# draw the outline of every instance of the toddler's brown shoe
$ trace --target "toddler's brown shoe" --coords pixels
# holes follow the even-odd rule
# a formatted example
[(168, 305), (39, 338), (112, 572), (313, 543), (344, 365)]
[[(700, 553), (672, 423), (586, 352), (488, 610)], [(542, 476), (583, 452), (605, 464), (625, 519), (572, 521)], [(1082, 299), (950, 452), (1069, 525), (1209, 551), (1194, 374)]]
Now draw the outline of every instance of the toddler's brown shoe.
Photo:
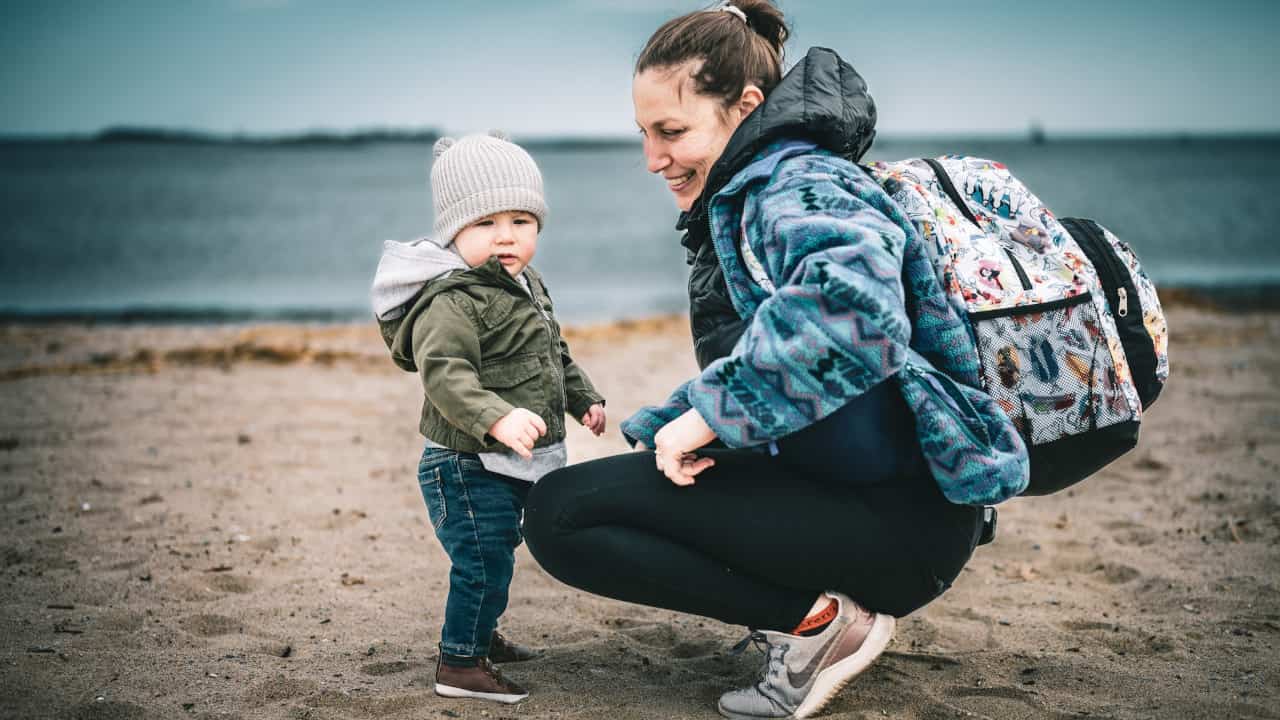
[(518, 702), (528, 697), (528, 692), (515, 683), (505, 678), (487, 657), (480, 659), (477, 665), (470, 667), (457, 667), (438, 662), (434, 689), (437, 695), (454, 698), (475, 698), (510, 704)]

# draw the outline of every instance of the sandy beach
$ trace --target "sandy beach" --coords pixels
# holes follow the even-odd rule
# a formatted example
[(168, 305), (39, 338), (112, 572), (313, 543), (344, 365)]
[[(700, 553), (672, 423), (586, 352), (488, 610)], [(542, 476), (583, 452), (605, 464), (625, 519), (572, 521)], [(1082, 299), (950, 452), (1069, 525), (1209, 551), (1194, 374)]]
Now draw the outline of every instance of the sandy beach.
[[(754, 680), (759, 654), (729, 655), (743, 628), (589, 596), (550, 579), (521, 547), (504, 630), (512, 637), (547, 650), (541, 659), (507, 668), (533, 695), (516, 707), (437, 698), (430, 687), (447, 583), (447, 560), (432, 535), (417, 484), (419, 380), (393, 367), (372, 325), (152, 326), (14, 325), (0, 327), (0, 711), (3, 718), (292, 718), (533, 718), (558, 720), (712, 718), (718, 693)], [(1170, 309), (1172, 380), (1144, 423), (1140, 447), (1073, 491), (1001, 505), (999, 531), (942, 599), (903, 621), (888, 654), (844, 692), (825, 718), (1280, 718), (1280, 313), (1227, 314), (1189, 305)], [(569, 438), (574, 462), (625, 450), (616, 423), (695, 372), (686, 322), (671, 318), (575, 329), (567, 339), (608, 400), (610, 431), (600, 440), (574, 424)]]

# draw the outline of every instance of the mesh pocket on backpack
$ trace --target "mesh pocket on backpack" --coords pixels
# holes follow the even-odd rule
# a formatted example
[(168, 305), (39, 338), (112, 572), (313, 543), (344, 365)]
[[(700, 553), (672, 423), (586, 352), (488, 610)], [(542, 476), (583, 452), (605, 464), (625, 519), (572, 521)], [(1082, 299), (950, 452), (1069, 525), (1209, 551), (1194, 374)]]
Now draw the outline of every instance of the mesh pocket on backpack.
[(985, 387), (1033, 446), (1133, 419), (1117, 382), (1116, 369), (1092, 297), (1087, 293), (1049, 303), (971, 314), (971, 318), (978, 343)]

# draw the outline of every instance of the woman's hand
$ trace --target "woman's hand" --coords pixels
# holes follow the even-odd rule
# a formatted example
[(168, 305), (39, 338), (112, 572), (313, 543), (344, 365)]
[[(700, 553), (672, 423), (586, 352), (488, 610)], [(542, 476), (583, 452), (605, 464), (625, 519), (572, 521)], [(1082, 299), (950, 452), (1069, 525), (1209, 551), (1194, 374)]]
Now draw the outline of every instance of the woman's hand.
[(676, 485), (684, 486), (693, 485), (695, 476), (715, 464), (714, 458), (697, 458), (692, 452), (717, 438), (714, 432), (695, 409), (691, 409), (660, 429), (654, 438), (656, 468), (662, 472)]

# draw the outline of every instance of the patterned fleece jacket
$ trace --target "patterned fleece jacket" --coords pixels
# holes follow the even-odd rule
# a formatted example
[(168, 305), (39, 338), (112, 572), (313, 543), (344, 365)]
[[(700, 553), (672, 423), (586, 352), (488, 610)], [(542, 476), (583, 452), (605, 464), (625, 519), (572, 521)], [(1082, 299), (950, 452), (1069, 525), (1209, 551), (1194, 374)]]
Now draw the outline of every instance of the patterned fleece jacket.
[[(782, 140), (768, 145), (709, 201), (711, 236), (735, 308), (748, 326), (730, 355), (707, 366), (700, 375), (677, 388), (664, 405), (644, 408), (621, 424), (627, 439), (651, 446), (659, 428), (694, 407), (726, 445), (738, 448), (759, 447), (817, 422), (882, 380), (895, 379), (915, 417), (918, 439), (935, 480), (951, 503), (988, 505), (1013, 497), (1026, 488), (1030, 468), (1024, 443), (1010, 420), (981, 388), (976, 348), (967, 322), (952, 310), (923, 250), (918, 232), (884, 190), (858, 166), (806, 141)], [(771, 289), (753, 279), (743, 255), (756, 257)]]

